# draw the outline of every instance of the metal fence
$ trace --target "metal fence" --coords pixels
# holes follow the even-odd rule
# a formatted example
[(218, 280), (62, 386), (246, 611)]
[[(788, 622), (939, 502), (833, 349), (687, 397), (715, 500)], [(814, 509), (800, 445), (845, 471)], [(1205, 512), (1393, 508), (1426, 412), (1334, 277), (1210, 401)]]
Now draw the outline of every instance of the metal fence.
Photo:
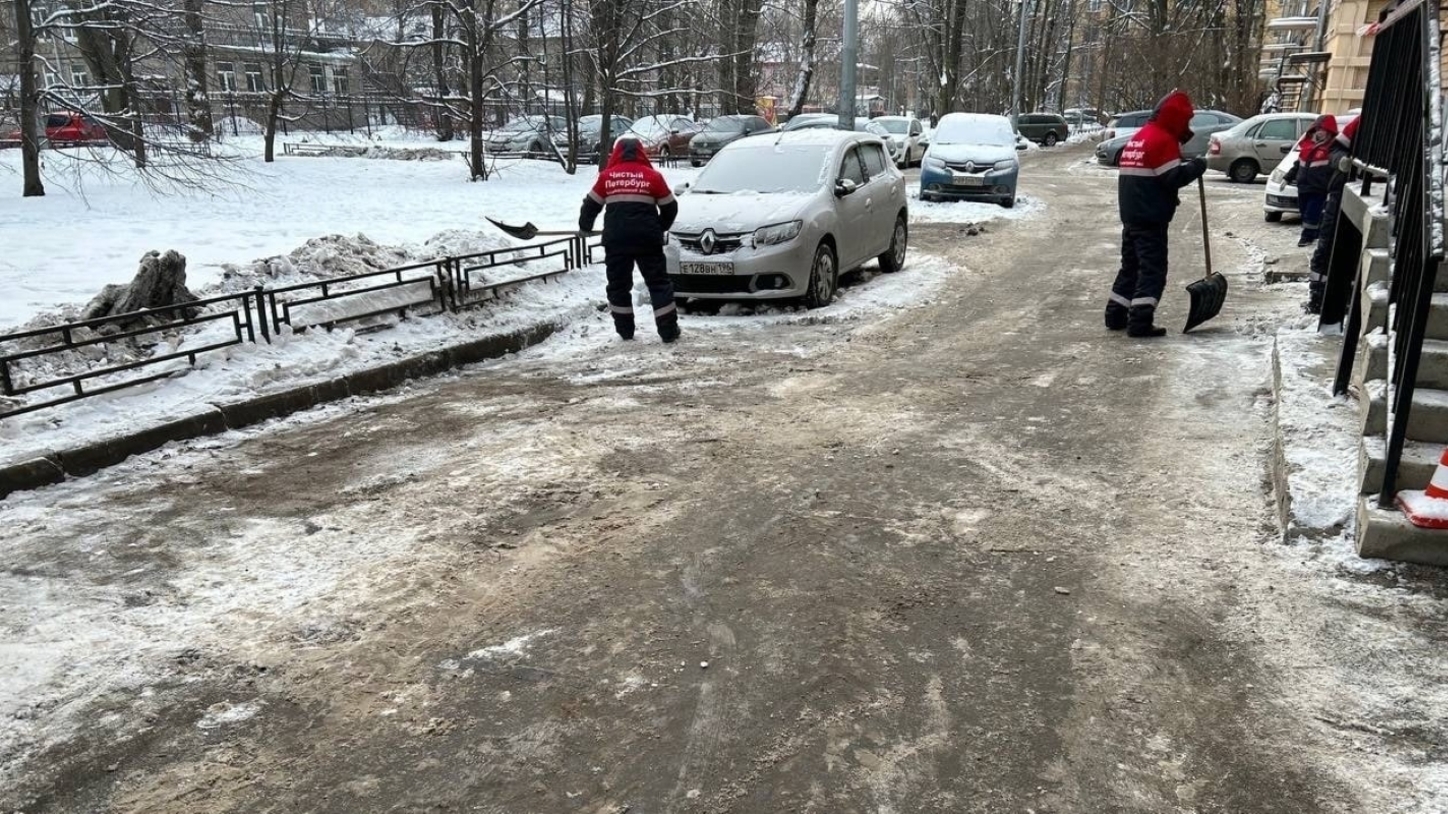
[[(1392, 280), (1389, 295), (1394, 335), (1389, 371), (1388, 428), (1384, 477), (1378, 505), (1392, 507), (1439, 264), (1444, 260), (1444, 198), (1439, 3), (1410, 0), (1401, 4), (1378, 25), (1360, 125), (1354, 145), (1354, 162), (1361, 177), (1363, 197), (1372, 196), (1374, 182), (1382, 182), (1391, 217)], [(1345, 393), (1356, 356), (1361, 327), (1359, 264), (1344, 253), (1353, 245), (1336, 245), (1328, 282), (1329, 292), (1351, 291), (1345, 315), (1345, 338), (1334, 387), (1335, 394)], [(1333, 308), (1344, 307), (1340, 296)], [(1324, 301), (1325, 321), (1329, 303)]]
[[(394, 314), (401, 316), (456, 312), (497, 298), (503, 290), (536, 281), (546, 281), (591, 264), (600, 246), (597, 236), (570, 236), (523, 246), (448, 257), (422, 263), (272, 288), (265, 287), (176, 305), (0, 335), (0, 396), (0, 419), (31, 412), (180, 375), (196, 365), (199, 356), (248, 343), (267, 342), (287, 331), (295, 333)], [(490, 282), (481, 277), (484, 272), (525, 266), (530, 273)], [(208, 336), (195, 329), (215, 323), (231, 329)], [(178, 370), (172, 363), (182, 358), (190, 364)], [(48, 374), (56, 366), (66, 372)]]

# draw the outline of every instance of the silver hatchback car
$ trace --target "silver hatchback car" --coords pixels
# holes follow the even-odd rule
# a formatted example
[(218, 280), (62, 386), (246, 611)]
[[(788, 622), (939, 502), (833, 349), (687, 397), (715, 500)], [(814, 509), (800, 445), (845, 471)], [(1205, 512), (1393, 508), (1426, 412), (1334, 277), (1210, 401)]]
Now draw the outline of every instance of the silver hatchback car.
[(677, 296), (690, 298), (756, 300), (800, 297), (809, 308), (827, 305), (835, 298), (840, 275), (877, 259), (883, 272), (895, 272), (904, 266), (908, 237), (906, 182), (879, 137), (867, 133), (808, 129), (737, 141), (723, 148), (701, 173), (694, 184), (679, 190), (679, 212), (666, 253)]

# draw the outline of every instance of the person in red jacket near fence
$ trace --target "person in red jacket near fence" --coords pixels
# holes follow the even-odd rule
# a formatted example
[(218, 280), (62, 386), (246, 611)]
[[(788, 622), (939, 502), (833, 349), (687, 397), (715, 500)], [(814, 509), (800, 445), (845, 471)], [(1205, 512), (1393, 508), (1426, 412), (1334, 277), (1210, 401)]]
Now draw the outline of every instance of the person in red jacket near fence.
[(1322, 227), (1324, 211), (1335, 171), (1331, 165), (1331, 156), (1334, 141), (1339, 134), (1335, 116), (1325, 114), (1318, 117), (1297, 145), (1298, 159), (1286, 175), (1287, 183), (1296, 185), (1302, 226), (1298, 247), (1310, 246), (1317, 241)]
[(1352, 170), (1353, 143), (1361, 120), (1361, 115), (1348, 122), (1331, 142), (1330, 161), (1333, 174), (1328, 186), (1327, 202), (1324, 208), (1318, 241), (1309, 262), (1309, 298), (1303, 309), (1309, 314), (1320, 314), (1324, 295), (1329, 263), (1332, 254), (1343, 191)]
[(1107, 329), (1126, 330), (1131, 337), (1157, 337), (1165, 335), (1165, 329), (1154, 326), (1154, 314), (1164, 290), (1168, 268), (1168, 228), (1179, 205), (1178, 191), (1203, 175), (1207, 166), (1203, 158), (1182, 161), (1181, 146), (1193, 137), (1189, 125), (1194, 112), (1189, 95), (1178, 89), (1165, 97), (1157, 106), (1147, 124), (1130, 139), (1121, 154), (1118, 184), (1119, 211), (1123, 226), (1121, 267), (1114, 283), (1104, 314)]
[(663, 252), (669, 229), (677, 216), (678, 205), (669, 186), (648, 159), (642, 142), (637, 137), (623, 136), (615, 142), (607, 164), (583, 202), (578, 227), (584, 232), (591, 232), (599, 212), (604, 212), (603, 242), (607, 280), (606, 292), (616, 330), (624, 340), (632, 339), (636, 330), (632, 296), (632, 270), (636, 264), (649, 290), (657, 330), (664, 343), (673, 343), (680, 335), (677, 310)]

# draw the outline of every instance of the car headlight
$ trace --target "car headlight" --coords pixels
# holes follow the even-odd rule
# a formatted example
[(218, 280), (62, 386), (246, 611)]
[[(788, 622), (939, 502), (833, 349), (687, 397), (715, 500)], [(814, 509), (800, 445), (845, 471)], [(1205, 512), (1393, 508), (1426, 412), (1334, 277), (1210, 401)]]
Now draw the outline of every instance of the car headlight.
[(796, 220), (786, 223), (776, 224), (763, 227), (755, 231), (753, 235), (753, 243), (755, 247), (785, 243), (798, 237), (802, 229), (802, 221)]
[(940, 170), (942, 171), (946, 169), (946, 163), (941, 159), (927, 156), (922, 163), (923, 166), (930, 169)]
[(994, 164), (994, 170), (999, 171), (1009, 171), (1014, 169), (1018, 166), (1016, 161), (1012, 159), (1000, 160)]
[(1272, 172), (1271, 177), (1271, 181), (1275, 184), (1282, 185), (1285, 178), (1285, 173), (1279, 169)]

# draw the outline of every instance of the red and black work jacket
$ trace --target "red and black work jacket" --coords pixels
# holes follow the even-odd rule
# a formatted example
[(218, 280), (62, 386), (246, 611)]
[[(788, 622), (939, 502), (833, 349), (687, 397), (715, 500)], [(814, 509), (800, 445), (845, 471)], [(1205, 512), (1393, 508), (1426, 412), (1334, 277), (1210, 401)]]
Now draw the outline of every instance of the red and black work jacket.
[(633, 138), (622, 138), (615, 142), (606, 167), (599, 175), (592, 189), (583, 201), (579, 222), (580, 230), (591, 232), (600, 210), (604, 212), (603, 244), (607, 250), (648, 254), (662, 251), (666, 233), (677, 216), (678, 206), (671, 189), (658, 171), (651, 164), (640, 141)]
[[(1332, 158), (1334, 140), (1339, 135), (1335, 117), (1331, 115), (1321, 115), (1298, 143), (1299, 157), (1291, 175), (1296, 184), (1299, 195), (1323, 195), (1330, 191), (1335, 173)], [(1326, 138), (1319, 142), (1315, 137), (1320, 133), (1326, 134)]]
[(1341, 163), (1343, 159), (1353, 157), (1353, 144), (1361, 117), (1360, 116), (1348, 122), (1332, 141), (1331, 146), (1330, 159), (1334, 172), (1330, 185), (1329, 193), (1339, 193), (1348, 181), (1349, 173), (1342, 170)]
[(1181, 147), (1192, 135), (1189, 126), (1193, 113), (1191, 101), (1185, 92), (1174, 91), (1159, 103), (1147, 124), (1130, 139), (1121, 154), (1118, 184), (1119, 211), (1123, 224), (1140, 226), (1163, 225), (1171, 221), (1179, 204), (1178, 190), (1200, 177), (1204, 169), (1203, 162), (1182, 160)]

